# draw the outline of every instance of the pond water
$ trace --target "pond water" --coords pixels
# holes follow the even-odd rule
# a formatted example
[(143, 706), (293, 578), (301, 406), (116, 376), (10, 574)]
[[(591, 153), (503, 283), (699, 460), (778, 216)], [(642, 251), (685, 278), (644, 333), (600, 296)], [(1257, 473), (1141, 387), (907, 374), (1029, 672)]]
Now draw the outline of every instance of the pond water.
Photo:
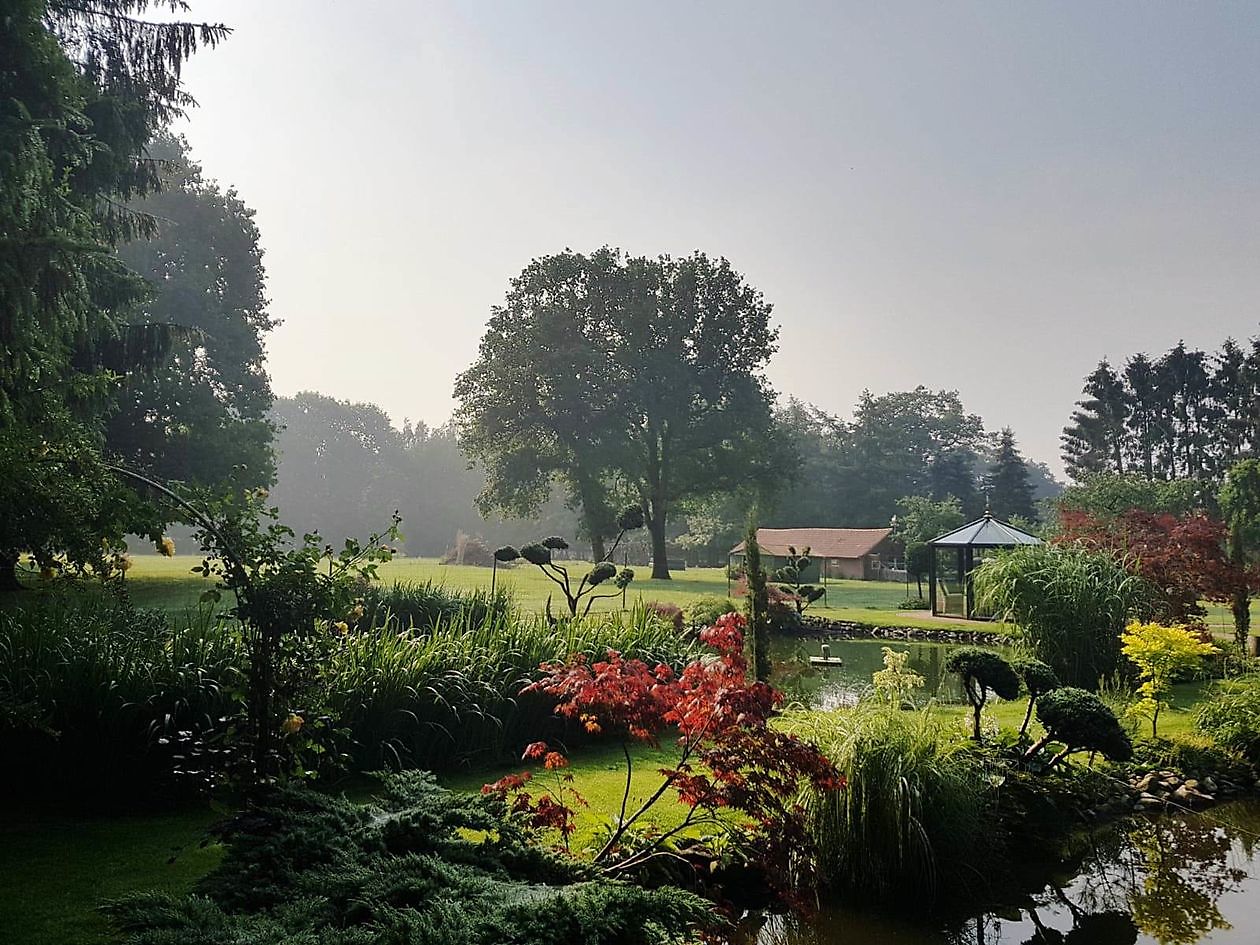
[(1162, 945), (1257, 945), (1260, 941), (1260, 801), (1227, 803), (1204, 813), (1173, 817), (1142, 817), (1085, 838), (1080, 856), (1020, 901), (967, 917), (924, 923), (843, 908), (828, 908), (805, 920), (776, 917), (743, 931), (748, 945)]
[[(925, 685), (921, 692), (921, 701), (933, 698), (943, 702), (960, 702), (965, 700), (957, 677), (945, 671), (945, 661), (956, 645), (922, 642), (886, 640), (834, 640), (777, 637), (772, 642), (772, 655), (776, 665), (774, 684), (792, 701), (823, 708), (854, 704), (863, 693), (869, 690), (873, 673), (883, 668), (883, 647), (910, 652), (909, 667), (925, 678)], [(830, 647), (830, 656), (842, 659), (842, 665), (834, 667), (812, 666), (807, 660), (812, 656), (820, 656), (823, 643)]]

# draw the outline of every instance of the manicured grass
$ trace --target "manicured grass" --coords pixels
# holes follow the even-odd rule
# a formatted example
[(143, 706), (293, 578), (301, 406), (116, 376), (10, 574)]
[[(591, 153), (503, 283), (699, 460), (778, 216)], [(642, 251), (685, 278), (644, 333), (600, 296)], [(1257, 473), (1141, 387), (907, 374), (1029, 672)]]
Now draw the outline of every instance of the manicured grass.
[[(482, 771), (441, 777), (441, 782), (452, 790), (475, 791), (505, 774), (532, 771), (531, 792), (535, 794), (557, 787), (556, 775), (567, 773), (573, 776), (572, 786), (585, 798), (589, 806), (578, 810), (571, 846), (577, 852), (591, 845), (600, 827), (618, 815), (625, 787), (626, 773), (625, 757), (619, 744), (600, 744), (584, 748), (570, 756), (570, 766), (558, 772), (547, 771), (536, 763), (508, 765)], [(632, 774), (627, 816), (633, 813), (664, 781), (659, 769), (677, 764), (678, 750), (672, 738), (665, 736), (659, 748), (641, 744), (631, 744)], [(676, 825), (684, 819), (686, 811), (673, 792), (668, 791), (639, 822), (667, 828)]]
[(216, 845), (200, 847), (208, 826), (219, 816), (206, 809), (192, 811), (118, 817), (28, 814), (6, 809), (0, 817), (0, 939), (7, 945), (91, 945), (108, 940), (108, 925), (95, 909), (103, 901), (141, 890), (186, 891), (218, 862), (222, 850)]
[[(898, 614), (898, 606), (906, 596), (905, 584), (846, 580), (827, 583), (827, 598), (810, 608), (809, 613), (885, 626), (994, 630), (1007, 630), (1004, 624), (975, 621), (940, 621), (927, 614), (908, 616)], [(192, 555), (178, 555), (170, 559), (155, 555), (137, 555), (125, 581), (128, 592), (136, 605), (178, 611), (196, 606), (198, 597), (212, 584), (190, 571), (202, 559)], [(702, 596), (728, 596), (728, 584), (724, 568), (679, 570), (670, 581), (648, 579), (646, 568), (637, 568), (638, 576), (627, 594), (627, 604), (640, 600), (672, 603), (684, 608)], [(430, 558), (398, 558), (379, 568), (383, 582), (436, 582), (453, 589), (489, 589), (491, 569), (468, 566), (443, 565)], [(519, 564), (499, 572), (498, 582), (511, 588), (518, 604), (526, 610), (541, 611), (550, 595), (554, 614), (564, 609), (562, 593), (538, 568)], [(564, 563), (578, 579), (593, 566), (585, 562)], [(612, 610), (621, 607), (620, 597), (597, 602), (594, 610)], [(733, 595), (735, 583), (730, 581), (729, 590)]]

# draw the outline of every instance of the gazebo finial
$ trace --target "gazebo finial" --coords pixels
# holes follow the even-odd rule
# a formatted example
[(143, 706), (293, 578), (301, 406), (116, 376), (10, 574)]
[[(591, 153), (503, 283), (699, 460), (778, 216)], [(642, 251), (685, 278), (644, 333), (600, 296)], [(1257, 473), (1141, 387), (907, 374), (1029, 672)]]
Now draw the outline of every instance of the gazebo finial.
[(991, 489), (985, 489), (985, 503), (984, 518), (992, 520), (993, 516), (991, 508)]

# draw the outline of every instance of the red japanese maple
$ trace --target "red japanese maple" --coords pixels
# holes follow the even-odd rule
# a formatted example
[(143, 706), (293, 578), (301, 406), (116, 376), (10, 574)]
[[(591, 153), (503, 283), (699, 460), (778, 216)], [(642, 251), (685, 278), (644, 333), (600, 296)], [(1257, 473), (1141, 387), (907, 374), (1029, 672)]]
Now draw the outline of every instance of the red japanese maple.
[[(545, 694), (556, 700), (555, 713), (580, 723), (588, 731), (620, 738), (626, 763), (626, 781), (620, 811), (595, 859), (612, 871), (628, 870), (667, 852), (671, 841), (700, 823), (737, 835), (746, 850), (755, 850), (767, 875), (788, 885), (808, 862), (811, 847), (805, 814), (797, 800), (803, 786), (823, 791), (842, 788), (844, 778), (816, 747), (768, 725), (783, 696), (764, 683), (749, 681), (743, 650), (744, 617), (727, 613), (699, 636), (711, 651), (676, 672), (665, 664), (650, 665), (610, 650), (604, 660), (591, 663), (579, 654), (562, 663), (543, 664), (544, 676), (523, 691)], [(676, 733), (679, 756), (673, 767), (660, 769), (662, 783), (637, 810), (627, 812), (633, 768), (628, 743), (634, 741), (656, 744), (666, 732)], [(622, 847), (628, 831), (670, 790), (689, 810), (680, 824), (631, 849)], [(508, 796), (511, 809), (541, 827), (562, 819), (547, 805), (543, 812), (525, 793), (519, 774), (485, 788)], [(538, 741), (527, 748), (525, 758), (542, 759), (547, 768), (563, 757)], [(572, 813), (560, 829), (572, 830)], [(737, 812), (737, 816), (721, 815), (724, 809)]]
[(1134, 509), (1114, 516), (1094, 516), (1082, 511), (1068, 510), (1061, 511), (1062, 539), (1113, 551), (1132, 560), (1134, 568), (1158, 592), (1167, 619), (1184, 622), (1191, 621), (1203, 614), (1200, 600), (1229, 601), (1238, 587), (1255, 587), (1257, 574), (1231, 562), (1226, 550), (1226, 528), (1223, 523), (1202, 513), (1180, 516)]

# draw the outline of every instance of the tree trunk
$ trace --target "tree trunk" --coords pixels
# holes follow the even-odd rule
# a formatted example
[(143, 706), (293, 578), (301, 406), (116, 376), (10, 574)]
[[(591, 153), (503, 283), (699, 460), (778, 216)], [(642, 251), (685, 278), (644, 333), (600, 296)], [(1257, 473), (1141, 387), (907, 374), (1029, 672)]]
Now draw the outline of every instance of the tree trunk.
[(596, 562), (600, 562), (604, 560), (606, 556), (605, 542), (603, 536), (599, 534), (592, 534), (591, 539), (592, 561)]
[(663, 509), (659, 509), (654, 502), (648, 524), (652, 542), (652, 579), (670, 580), (671, 576), (669, 572), (666, 541), (666, 523)]
[(1231, 608), (1234, 619), (1236, 640), (1246, 654), (1250, 633), (1250, 594), (1245, 590), (1238, 590), (1233, 596), (1231, 603)]
[(15, 552), (0, 552), (0, 592), (8, 592), (19, 591), (24, 589), (17, 577), (17, 567), (20, 556)]

